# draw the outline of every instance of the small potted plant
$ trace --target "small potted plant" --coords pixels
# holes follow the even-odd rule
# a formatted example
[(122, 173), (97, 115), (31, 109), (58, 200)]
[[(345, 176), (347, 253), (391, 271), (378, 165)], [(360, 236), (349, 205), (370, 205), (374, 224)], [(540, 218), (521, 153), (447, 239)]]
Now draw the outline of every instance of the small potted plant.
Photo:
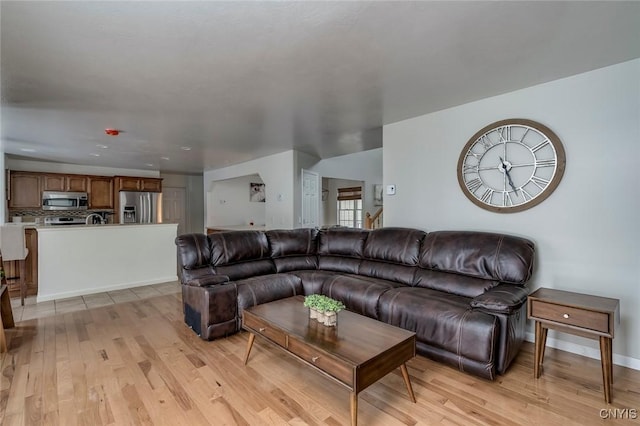
[(319, 309), (318, 309), (320, 302), (322, 296), (318, 294), (314, 294), (305, 296), (304, 302), (304, 306), (310, 308), (310, 319), (317, 319), (319, 313)]
[(336, 326), (337, 322), (337, 313), (343, 309), (345, 309), (345, 305), (340, 301), (328, 298), (326, 302), (325, 310), (325, 314), (324, 325), (327, 326)]
[(309, 307), (310, 311), (310, 318), (315, 319), (327, 326), (335, 326), (337, 319), (337, 312), (338, 312), (346, 307), (342, 302), (335, 300), (323, 295), (315, 294), (305, 296), (304, 306)]

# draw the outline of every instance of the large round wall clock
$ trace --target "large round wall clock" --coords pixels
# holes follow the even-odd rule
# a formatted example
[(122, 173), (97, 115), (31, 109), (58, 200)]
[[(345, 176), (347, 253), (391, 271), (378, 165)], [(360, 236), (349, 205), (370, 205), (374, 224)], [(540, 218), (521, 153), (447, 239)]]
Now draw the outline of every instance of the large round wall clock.
[(523, 119), (508, 119), (489, 124), (472, 136), (463, 149), (460, 155), (457, 168), (459, 184), (464, 194), (476, 205), (490, 211), (502, 213), (519, 212), (530, 208), (542, 202), (556, 189), (564, 173), (566, 161), (565, 152), (560, 139), (547, 127), (534, 121)]

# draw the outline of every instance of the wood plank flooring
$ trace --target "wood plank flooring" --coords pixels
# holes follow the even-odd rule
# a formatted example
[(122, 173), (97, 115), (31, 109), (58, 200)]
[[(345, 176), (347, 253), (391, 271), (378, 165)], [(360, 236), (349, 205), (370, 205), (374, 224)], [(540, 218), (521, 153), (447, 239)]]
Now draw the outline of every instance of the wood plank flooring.
[[(2, 357), (0, 383), (0, 425), (349, 425), (349, 396), (346, 390), (259, 339), (255, 342), (249, 365), (242, 364), (248, 334), (242, 333), (214, 342), (201, 341), (183, 322), (180, 294), (168, 294), (163, 296), (99, 307), (18, 322), (15, 329), (7, 330), (9, 352)], [(492, 382), (468, 375), (419, 356), (407, 363), (417, 400), (416, 404), (409, 402), (399, 369), (359, 394), (359, 424), (364, 425), (543, 425), (640, 424), (640, 404), (640, 371), (614, 366), (613, 404), (604, 404), (599, 361), (547, 348), (544, 375), (538, 380), (533, 380), (533, 345), (527, 343), (507, 374)], [(601, 419), (600, 410), (609, 408), (609, 419)]]

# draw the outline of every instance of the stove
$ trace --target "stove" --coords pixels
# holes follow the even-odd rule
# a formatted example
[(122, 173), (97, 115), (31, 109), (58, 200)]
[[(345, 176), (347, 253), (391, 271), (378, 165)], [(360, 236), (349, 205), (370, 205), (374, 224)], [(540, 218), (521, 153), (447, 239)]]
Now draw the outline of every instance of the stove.
[(44, 217), (44, 225), (84, 225), (85, 223), (85, 218), (75, 217)]

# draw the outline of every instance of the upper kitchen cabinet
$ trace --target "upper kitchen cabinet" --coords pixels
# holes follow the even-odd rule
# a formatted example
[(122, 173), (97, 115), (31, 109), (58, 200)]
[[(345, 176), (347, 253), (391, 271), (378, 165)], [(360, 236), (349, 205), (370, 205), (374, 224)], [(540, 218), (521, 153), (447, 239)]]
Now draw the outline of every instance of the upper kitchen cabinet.
[(89, 188), (88, 192), (89, 196), (89, 209), (114, 209), (114, 199), (113, 194), (114, 182), (113, 178), (109, 177), (89, 176)]
[(158, 178), (127, 177), (125, 176), (116, 176), (115, 181), (116, 191), (133, 191), (156, 192), (162, 192), (162, 179)]
[(141, 189), (142, 191), (151, 192), (162, 192), (162, 179), (148, 178), (142, 178), (141, 181)]
[(87, 176), (81, 175), (48, 174), (44, 174), (42, 181), (44, 191), (60, 191), (83, 192), (87, 192)]
[(42, 199), (40, 174), (27, 172), (11, 171), (9, 174), (9, 202), (8, 204), (9, 208), (41, 208)]

